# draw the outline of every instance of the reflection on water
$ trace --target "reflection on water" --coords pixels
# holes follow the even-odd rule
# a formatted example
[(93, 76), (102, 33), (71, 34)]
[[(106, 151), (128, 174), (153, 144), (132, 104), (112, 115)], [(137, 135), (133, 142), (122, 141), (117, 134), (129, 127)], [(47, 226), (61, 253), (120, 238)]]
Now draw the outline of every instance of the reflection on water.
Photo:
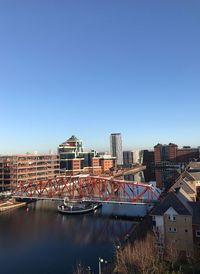
[(155, 178), (157, 185), (157, 187), (166, 189), (167, 191), (170, 187), (175, 181), (179, 175), (179, 174), (178, 170), (174, 169), (156, 169), (155, 172)]
[(147, 167), (147, 169), (138, 173), (133, 175), (129, 175), (125, 176), (125, 178), (126, 180), (142, 182), (156, 182), (156, 186), (161, 189), (165, 189), (167, 190), (174, 182), (181, 172), (179, 169), (173, 168), (164, 168), (166, 169), (158, 168), (158, 169)]
[[(41, 201), (29, 205), (29, 210), (22, 208), (1, 215), (0, 230), (0, 257), (1, 273), (5, 274), (10, 273), (30, 274), (63, 273), (72, 273), (72, 267), (78, 261), (82, 261), (86, 264), (97, 270), (98, 266), (98, 256), (108, 259), (112, 257), (114, 250), (114, 243), (119, 240), (122, 240), (135, 229), (136, 223), (129, 220), (120, 220), (113, 217), (109, 218), (109, 207), (108, 205), (97, 211), (89, 214), (77, 216), (62, 215), (57, 212), (55, 203)], [(110, 214), (112, 214), (113, 207), (110, 207)]]

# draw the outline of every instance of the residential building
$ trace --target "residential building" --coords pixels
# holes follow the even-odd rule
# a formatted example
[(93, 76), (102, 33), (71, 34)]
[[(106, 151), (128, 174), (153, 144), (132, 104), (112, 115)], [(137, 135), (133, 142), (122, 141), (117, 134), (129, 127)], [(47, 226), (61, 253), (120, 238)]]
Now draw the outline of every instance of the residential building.
[(116, 158), (116, 161), (117, 165), (123, 165), (123, 161), (122, 144), (122, 138), (121, 133), (112, 133), (110, 136), (110, 148), (111, 156)]
[(184, 171), (177, 179), (173, 185), (171, 187), (169, 191), (174, 191), (178, 188), (182, 188), (187, 194), (190, 197), (191, 201), (196, 201), (197, 190), (195, 181), (194, 177), (189, 173), (190, 172)]
[(192, 209), (192, 215), (193, 233), (193, 238), (194, 254), (195, 258), (200, 258), (200, 202), (195, 202), (197, 203), (190, 203), (190, 205)]
[(191, 197), (195, 202), (197, 197), (198, 199), (198, 193), (200, 190), (200, 162), (190, 162), (182, 173), (177, 179), (170, 189), (171, 190), (173, 190), (178, 187), (182, 187)]
[(169, 165), (170, 163), (174, 164), (181, 163), (188, 163), (192, 160), (200, 158), (199, 157), (199, 149), (197, 148), (192, 148), (188, 146), (184, 146), (183, 148), (178, 148), (178, 146), (176, 144), (170, 143), (168, 145), (156, 144), (158, 145), (154, 146), (154, 150), (155, 164), (158, 165), (162, 164), (163, 165)]
[(30, 181), (43, 180), (50, 179), (48, 178), (53, 178), (59, 174), (60, 169), (59, 156), (56, 154), (17, 154), (19, 155), (5, 156), (0, 156), (0, 185), (5, 188), (6, 187), (15, 187), (17, 184)]
[(188, 165), (186, 169), (179, 177), (174, 184), (170, 189), (166, 197), (153, 209), (151, 213), (153, 220), (153, 229), (157, 238), (157, 241), (160, 247), (164, 249), (171, 247), (178, 252), (179, 256), (184, 257), (191, 257), (200, 258), (200, 204), (198, 194), (198, 189), (200, 186), (200, 162), (193, 162)]
[(184, 163), (188, 163), (188, 162), (199, 158), (199, 149), (197, 148), (192, 148), (189, 146), (184, 146), (183, 148), (177, 149), (177, 162)]
[(173, 144), (174, 143), (169, 143), (169, 145), (156, 144), (158, 145), (154, 146), (154, 150), (155, 164), (157, 164), (163, 162), (167, 162), (169, 161), (174, 162), (176, 161), (177, 153), (177, 145)]
[(190, 197), (185, 197), (187, 194), (180, 188), (175, 191), (168, 193), (165, 199), (156, 206), (151, 213), (151, 216), (153, 216), (154, 226), (154, 232), (157, 237), (159, 245), (163, 247), (166, 250), (171, 247), (175, 248), (178, 252), (180, 257), (185, 257), (189, 254), (192, 255), (194, 250), (193, 249), (193, 239), (192, 216), (192, 211), (187, 201), (191, 201)]

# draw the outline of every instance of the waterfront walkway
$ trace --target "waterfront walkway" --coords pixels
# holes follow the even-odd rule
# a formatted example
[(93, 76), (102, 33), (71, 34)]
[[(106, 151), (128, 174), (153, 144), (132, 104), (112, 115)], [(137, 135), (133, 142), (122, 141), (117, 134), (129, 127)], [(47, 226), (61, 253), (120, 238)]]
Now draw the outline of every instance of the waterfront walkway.
[(4, 201), (0, 202), (0, 212), (2, 212), (17, 208), (27, 205), (26, 204), (25, 202), (18, 202), (10, 200), (6, 201)]

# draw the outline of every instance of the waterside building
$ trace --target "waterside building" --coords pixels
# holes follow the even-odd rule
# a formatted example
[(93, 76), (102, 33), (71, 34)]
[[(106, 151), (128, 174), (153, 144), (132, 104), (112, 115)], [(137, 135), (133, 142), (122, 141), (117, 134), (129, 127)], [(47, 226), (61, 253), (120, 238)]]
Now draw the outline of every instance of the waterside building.
[(151, 215), (153, 219), (153, 230), (156, 236), (158, 245), (161, 252), (171, 249), (177, 257), (184, 258), (200, 258), (200, 162), (192, 162), (187, 167), (183, 173), (179, 177), (172, 186), (164, 199), (152, 210)]
[(166, 165), (173, 164), (184, 163), (186, 164), (195, 159), (198, 159), (199, 157), (199, 149), (197, 148), (192, 148), (188, 146), (184, 146), (183, 148), (178, 148), (178, 146), (176, 144), (170, 143), (168, 145), (156, 144), (158, 145), (154, 146), (154, 157), (155, 165)]
[(53, 178), (59, 174), (60, 169), (59, 156), (56, 154), (18, 154), (20, 155), (4, 156), (0, 156), (0, 184), (2, 189), (6, 188), (15, 187), (17, 184), (27, 182), (29, 181), (44, 180), (51, 178)]
[(100, 155), (94, 150), (89, 151), (84, 151), (82, 141), (73, 135), (67, 140), (58, 146), (58, 153), (60, 157), (60, 164), (61, 172), (66, 172), (66, 171), (74, 174), (75, 173), (90, 173), (94, 175), (99, 175), (105, 172), (111, 170), (109, 169), (115, 167), (116, 158), (109, 155)]

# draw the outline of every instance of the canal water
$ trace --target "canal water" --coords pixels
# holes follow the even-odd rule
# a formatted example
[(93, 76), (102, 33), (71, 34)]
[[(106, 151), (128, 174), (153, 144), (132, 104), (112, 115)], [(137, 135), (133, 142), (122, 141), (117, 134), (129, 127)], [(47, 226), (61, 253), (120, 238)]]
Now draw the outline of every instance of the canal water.
[[(123, 219), (116, 216), (119, 215), (124, 216), (124, 212), (129, 216), (133, 215), (138, 216), (144, 215), (145, 208), (141, 206), (128, 206), (125, 208), (119, 205), (106, 205), (94, 212), (85, 215), (75, 216), (62, 215), (58, 213), (55, 202), (47, 201), (41, 201), (27, 205), (28, 208), (20, 208), (0, 215), (0, 274), (53, 274), (57, 273), (62, 274), (71, 274), (76, 264), (81, 263), (86, 266), (90, 266), (95, 273), (98, 273), (98, 256), (109, 261), (113, 257), (116, 244), (123, 240), (134, 231), (138, 223), (132, 219)], [(135, 175), (137, 177), (129, 179), (140, 179), (143, 181), (155, 181), (155, 171), (153, 176), (151, 173), (149, 177), (143, 173)], [(162, 189), (169, 183), (169, 177), (167, 181), (159, 179), (159, 183)]]
[(114, 255), (114, 245), (125, 238), (127, 234), (131, 234), (136, 224), (133, 220), (120, 220), (113, 216), (109, 217), (109, 211), (112, 212), (112, 208), (105, 207), (93, 213), (79, 216), (72, 216), (62, 215), (57, 212), (55, 202), (40, 201), (40, 202), (29, 204), (28, 208), (21, 208), (0, 215), (0, 274), (7, 274), (15, 273), (20, 274), (56, 274), (54, 273), (64, 274), (73, 273), (73, 267), (80, 262), (86, 266), (90, 266), (97, 274), (98, 264), (98, 256), (108, 260)]

